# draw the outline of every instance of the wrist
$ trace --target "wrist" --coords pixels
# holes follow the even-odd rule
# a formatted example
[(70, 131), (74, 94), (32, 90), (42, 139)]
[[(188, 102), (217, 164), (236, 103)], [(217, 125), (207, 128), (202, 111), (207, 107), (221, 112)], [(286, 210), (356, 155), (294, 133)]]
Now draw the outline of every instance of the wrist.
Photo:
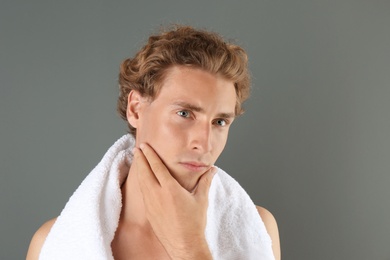
[(207, 243), (205, 240), (204, 241), (198, 242), (199, 241), (195, 241), (190, 245), (182, 246), (179, 248), (174, 249), (176, 250), (172, 250), (172, 252), (170, 255), (173, 260), (200, 260), (198, 259), (205, 260), (211, 260), (213, 259)]

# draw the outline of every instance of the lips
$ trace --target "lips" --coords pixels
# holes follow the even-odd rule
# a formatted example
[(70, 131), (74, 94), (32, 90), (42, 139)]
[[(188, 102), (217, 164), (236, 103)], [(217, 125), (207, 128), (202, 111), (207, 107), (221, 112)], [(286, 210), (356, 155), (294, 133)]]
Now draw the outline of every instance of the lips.
[(187, 169), (191, 171), (197, 172), (202, 171), (206, 171), (210, 166), (206, 164), (199, 162), (181, 162), (180, 165), (181, 165)]

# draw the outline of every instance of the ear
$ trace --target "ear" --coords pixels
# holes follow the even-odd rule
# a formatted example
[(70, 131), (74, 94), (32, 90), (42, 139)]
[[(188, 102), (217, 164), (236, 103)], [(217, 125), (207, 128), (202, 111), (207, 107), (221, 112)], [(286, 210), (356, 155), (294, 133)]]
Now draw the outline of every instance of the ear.
[(131, 90), (128, 96), (128, 99), (126, 112), (127, 120), (132, 127), (137, 128), (138, 124), (139, 114), (141, 107), (143, 98), (139, 92), (135, 90)]

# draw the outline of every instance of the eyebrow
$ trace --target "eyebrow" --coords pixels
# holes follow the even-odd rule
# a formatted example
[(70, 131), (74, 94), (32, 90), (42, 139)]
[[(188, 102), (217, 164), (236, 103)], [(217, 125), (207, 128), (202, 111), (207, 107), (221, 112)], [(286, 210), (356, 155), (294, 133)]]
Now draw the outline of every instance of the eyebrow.
[[(178, 101), (173, 103), (174, 107), (175, 106), (183, 107), (182, 108), (190, 110), (197, 112), (204, 113), (205, 111), (203, 108), (189, 103), (181, 101)], [(226, 113), (222, 112), (217, 114), (217, 117), (224, 118), (235, 118), (235, 113)]]

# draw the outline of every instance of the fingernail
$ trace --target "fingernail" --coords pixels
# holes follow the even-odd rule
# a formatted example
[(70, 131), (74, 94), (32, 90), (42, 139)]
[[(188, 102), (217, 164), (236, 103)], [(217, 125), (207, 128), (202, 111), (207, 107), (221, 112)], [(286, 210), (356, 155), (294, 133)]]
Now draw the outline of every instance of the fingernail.
[(142, 150), (145, 146), (145, 144), (143, 143), (140, 144), (140, 149)]

